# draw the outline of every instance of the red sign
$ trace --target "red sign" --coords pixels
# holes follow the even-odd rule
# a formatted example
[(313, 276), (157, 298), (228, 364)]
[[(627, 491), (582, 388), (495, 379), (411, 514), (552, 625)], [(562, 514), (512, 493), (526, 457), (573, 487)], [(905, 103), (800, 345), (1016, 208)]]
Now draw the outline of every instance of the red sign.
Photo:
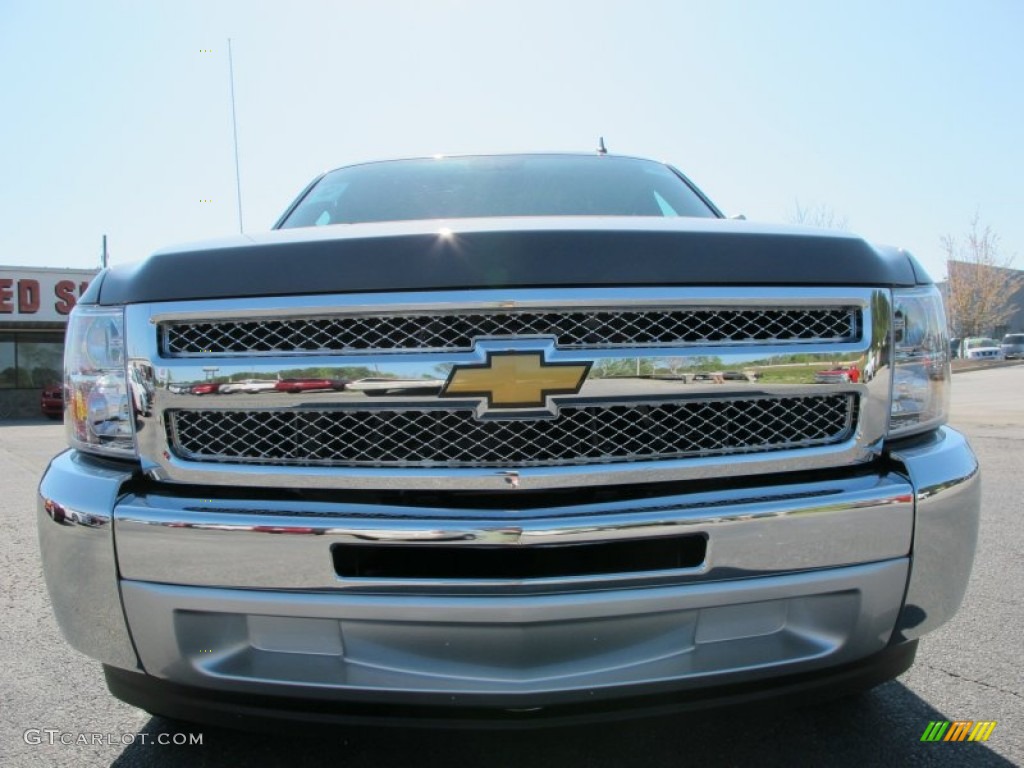
[(57, 321), (65, 319), (86, 289), (98, 270), (76, 270), (29, 268), (0, 268), (0, 321)]

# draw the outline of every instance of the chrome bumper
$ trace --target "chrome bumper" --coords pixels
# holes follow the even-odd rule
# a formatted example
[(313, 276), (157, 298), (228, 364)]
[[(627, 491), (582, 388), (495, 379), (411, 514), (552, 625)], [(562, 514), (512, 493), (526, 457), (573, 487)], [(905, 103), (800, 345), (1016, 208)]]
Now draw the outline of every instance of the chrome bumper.
[[(426, 691), (484, 697), (559, 692), (580, 698), (639, 683), (693, 686), (814, 669), (863, 658), (894, 640), (914, 639), (953, 615), (966, 589), (977, 530), (980, 486), (976, 460), (960, 434), (943, 428), (933, 438), (896, 452), (891, 472), (833, 480), (591, 505), (527, 510), (401, 509), (334, 503), (185, 499), (168, 494), (131, 492), (130, 475), (68, 452), (54, 459), (40, 486), (39, 527), (46, 579), (60, 626), (71, 645), (106, 664), (209, 688), (335, 697), (373, 691), (398, 699)], [(542, 545), (655, 538), (695, 532), (708, 537), (705, 562), (687, 569), (520, 580), (341, 578), (333, 568), (331, 546), (358, 541), (418, 546)]]

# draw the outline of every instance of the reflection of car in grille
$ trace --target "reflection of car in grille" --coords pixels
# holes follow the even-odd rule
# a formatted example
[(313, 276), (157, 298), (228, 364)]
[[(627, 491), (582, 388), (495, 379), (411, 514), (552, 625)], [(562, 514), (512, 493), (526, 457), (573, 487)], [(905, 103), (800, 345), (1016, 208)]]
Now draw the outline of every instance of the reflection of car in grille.
[(219, 390), (219, 394), (248, 393), (263, 392), (275, 390), (277, 382), (273, 380), (244, 379), (244, 380), (228, 382), (220, 385)]
[(860, 378), (860, 370), (855, 366), (838, 366), (832, 369), (816, 371), (814, 377), (815, 383), (857, 383)]
[(342, 380), (319, 378), (287, 378), (276, 381), (273, 388), (277, 391), (282, 392), (297, 393), (311, 391), (333, 390), (340, 391), (345, 389), (347, 382)]
[[(728, 220), (680, 173), (659, 163), (605, 155), (520, 155), (370, 163), (330, 172), (311, 184), (271, 233), (161, 252), (139, 266), (103, 271), (71, 316), (66, 371), (72, 451), (54, 460), (40, 487), (40, 541), (53, 603), (68, 641), (103, 663), (113, 693), (152, 712), (187, 719), (325, 716), (338, 721), (404, 715), (467, 720), (607, 715), (624, 704), (667, 708), (814, 687), (835, 691), (875, 684), (910, 666), (918, 639), (954, 614), (969, 575), (979, 508), (978, 466), (961, 435), (945, 426), (950, 367), (939, 293), (908, 254), (845, 234)], [(69, 509), (88, 511), (96, 525), (66, 525)], [(201, 289), (190, 280), (185, 261), (208, 267)]]
[(367, 377), (347, 384), (347, 390), (361, 392), (368, 396), (378, 396), (402, 394), (408, 395), (421, 394), (437, 394), (445, 384), (444, 380), (428, 378), (414, 379), (401, 379), (378, 377)]

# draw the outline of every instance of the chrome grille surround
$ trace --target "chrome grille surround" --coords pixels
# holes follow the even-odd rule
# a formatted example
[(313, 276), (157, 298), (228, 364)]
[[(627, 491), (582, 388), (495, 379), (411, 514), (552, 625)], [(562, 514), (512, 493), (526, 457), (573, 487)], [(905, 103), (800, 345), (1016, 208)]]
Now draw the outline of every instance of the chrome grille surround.
[(793, 344), (856, 341), (862, 319), (857, 307), (737, 307), (665, 308), (622, 310), (575, 309), (552, 311), (509, 311), (456, 314), (430, 313), (408, 314), (339, 314), (315, 317), (222, 320), (214, 322), (170, 322), (161, 325), (162, 352), (171, 357), (243, 355), (250, 356), (325, 353), (344, 354), (365, 352), (470, 351), (476, 339), (515, 336), (553, 336), (559, 348), (597, 349), (631, 347), (752, 344), (771, 342)]
[(171, 410), (167, 424), (168, 438), (177, 454), (190, 460), (325, 466), (461, 467), (549, 466), (667, 459), (776, 450), (833, 444), (848, 440), (855, 420), (856, 398), (846, 393), (817, 396), (774, 398), (719, 399), (562, 406), (556, 419), (512, 419), (480, 421), (472, 409), (441, 408), (224, 411)]
[[(890, 335), (891, 293), (873, 288), (632, 288), (546, 289), (277, 297), (161, 303), (126, 306), (126, 348), (137, 423), (136, 443), (144, 473), (160, 481), (206, 485), (338, 489), (475, 490), (540, 489), (733, 477), (834, 467), (869, 461), (879, 450), (888, 424), (891, 381), (887, 344)], [(817, 309), (856, 318), (854, 334), (832, 340), (677, 343), (592, 349), (560, 346), (550, 333), (475, 338), (471, 350), (408, 350), (291, 351), (278, 354), (219, 353), (172, 355), (163, 350), (163, 329), (169, 326), (310, 319), (333, 316), (437, 317), (638, 313), (694, 314), (710, 309), (749, 312)], [(587, 364), (589, 372), (577, 395), (549, 395), (543, 409), (489, 408), (484, 398), (439, 398), (439, 392), (451, 367), (480, 367), (496, 352), (540, 353), (544, 364)], [(745, 434), (741, 417), (704, 443), (694, 439), (702, 427), (683, 427), (691, 434), (658, 443), (666, 428), (645, 430), (639, 408), (655, 409), (658, 418), (686, 425), (676, 417), (704, 406), (719, 419), (730, 404), (758, 402), (769, 409), (780, 403), (844, 403), (822, 430), (786, 431), (798, 420), (779, 416), (779, 430)], [(353, 456), (333, 448), (343, 424), (366, 424), (385, 415), (408, 423), (392, 435), (388, 452), (380, 445)], [(479, 435), (476, 448), (429, 453), (419, 429), (424, 418), (444, 426), (449, 443), (464, 430)], [(297, 426), (313, 435), (306, 453), (285, 451), (283, 432), (281, 445), (264, 455), (271, 419)], [(323, 377), (351, 382), (345, 389), (293, 392), (273, 386), (276, 380), (297, 377)], [(576, 430), (596, 411), (621, 428), (601, 427), (588, 437), (598, 447), (576, 448)], [(862, 372), (859, 380), (815, 385), (815, 371), (855, 364)], [(191, 387), (205, 381), (251, 382), (222, 395)], [(241, 431), (241, 441), (217, 443), (251, 417), (264, 423)], [(489, 447), (497, 435), (513, 435), (502, 452)], [(540, 454), (539, 445), (559, 431), (555, 450)], [(748, 429), (761, 425), (760, 416), (747, 418)]]

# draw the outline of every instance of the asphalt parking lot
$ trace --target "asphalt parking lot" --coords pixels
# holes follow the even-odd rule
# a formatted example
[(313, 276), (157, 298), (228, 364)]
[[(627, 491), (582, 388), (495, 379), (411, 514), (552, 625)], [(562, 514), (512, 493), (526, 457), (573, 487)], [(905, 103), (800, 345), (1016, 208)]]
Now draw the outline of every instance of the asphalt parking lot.
[[(1024, 645), (1020, 638), (1024, 622), (1024, 523), (1021, 518), (1024, 489), (1024, 365), (959, 373), (954, 379), (953, 424), (967, 433), (982, 463), (984, 479), (982, 528), (977, 559), (964, 605), (954, 620), (922, 641), (915, 666), (900, 678), (856, 698), (782, 712), (775, 707), (525, 731), (495, 732), (342, 728), (312, 735), (249, 734), (210, 728), (188, 730), (115, 701), (106, 691), (100, 666), (64, 645), (50, 611), (37, 550), (34, 501), (36, 484), (49, 458), (63, 448), (63, 427), (49, 422), (0, 424), (0, 622), (0, 766), (206, 766), (330, 764), (340, 766), (531, 766), (833, 765), (838, 766), (1004, 766), (1024, 764)], [(986, 743), (924, 743), (919, 740), (928, 723), (935, 720), (987, 720), (999, 723)]]

